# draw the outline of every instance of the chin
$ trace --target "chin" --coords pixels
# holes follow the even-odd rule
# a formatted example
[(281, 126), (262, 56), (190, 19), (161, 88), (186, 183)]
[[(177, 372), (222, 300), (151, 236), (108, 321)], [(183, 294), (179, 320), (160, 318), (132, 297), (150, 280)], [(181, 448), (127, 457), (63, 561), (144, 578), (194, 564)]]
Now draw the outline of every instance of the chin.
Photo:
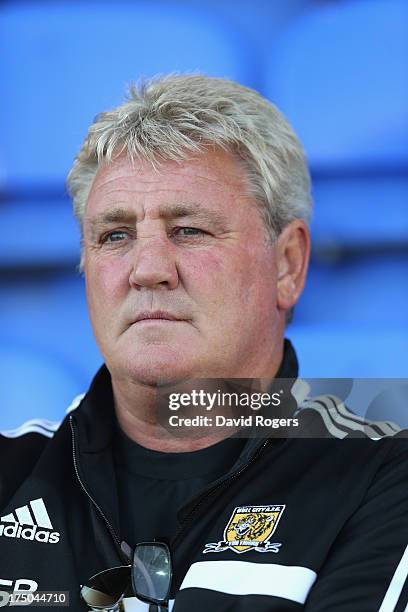
[(135, 382), (150, 386), (164, 385), (170, 383), (175, 383), (191, 376), (194, 369), (193, 364), (180, 356), (180, 352), (172, 351), (144, 352), (142, 357), (140, 353), (136, 355), (130, 355), (121, 369), (125, 372), (127, 377)]

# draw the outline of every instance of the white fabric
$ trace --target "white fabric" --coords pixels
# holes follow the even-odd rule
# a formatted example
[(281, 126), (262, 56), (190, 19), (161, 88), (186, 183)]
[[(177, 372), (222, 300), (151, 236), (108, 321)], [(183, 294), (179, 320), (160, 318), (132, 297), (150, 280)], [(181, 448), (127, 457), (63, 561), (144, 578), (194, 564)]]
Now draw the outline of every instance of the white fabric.
[[(125, 612), (148, 612), (149, 608), (149, 604), (143, 602), (134, 597), (130, 597), (123, 600)], [(174, 604), (174, 600), (169, 600), (169, 612), (171, 612), (173, 608)]]
[(200, 588), (238, 595), (246, 595), (250, 594), (280, 597), (303, 604), (308, 596), (309, 592), (317, 577), (316, 573), (309, 568), (296, 566), (286, 566), (270, 563), (263, 564), (238, 561), (206, 561), (193, 564), (188, 571), (180, 589), (193, 588)]
[(1, 431), (0, 434), (5, 437), (12, 438), (16, 438), (24, 435), (30, 433), (39, 433), (49, 438), (53, 437), (54, 433), (58, 428), (60, 426), (60, 422), (52, 421), (45, 419), (33, 419), (24, 423), (19, 427), (15, 429), (11, 430)]
[[(397, 604), (406, 580), (408, 576), (408, 546), (407, 546), (394, 574), (378, 612), (393, 612)], [(408, 612), (408, 604), (406, 610)]]

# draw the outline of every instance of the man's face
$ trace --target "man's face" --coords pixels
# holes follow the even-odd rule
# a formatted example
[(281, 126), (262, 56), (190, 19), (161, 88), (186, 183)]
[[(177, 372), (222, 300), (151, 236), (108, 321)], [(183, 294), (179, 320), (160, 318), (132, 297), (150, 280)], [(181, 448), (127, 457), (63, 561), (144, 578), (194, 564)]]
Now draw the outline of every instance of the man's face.
[(232, 155), (220, 151), (205, 153), (195, 160), (182, 163), (167, 161), (157, 171), (147, 162), (130, 162), (124, 155), (98, 170), (89, 196), (84, 222), (84, 264), (89, 312), (97, 343), (113, 378), (151, 384), (191, 378), (260, 377), (270, 375), (282, 345), (283, 312), (278, 310), (276, 250), (269, 238), (253, 198), (248, 195), (244, 173), (240, 164)]

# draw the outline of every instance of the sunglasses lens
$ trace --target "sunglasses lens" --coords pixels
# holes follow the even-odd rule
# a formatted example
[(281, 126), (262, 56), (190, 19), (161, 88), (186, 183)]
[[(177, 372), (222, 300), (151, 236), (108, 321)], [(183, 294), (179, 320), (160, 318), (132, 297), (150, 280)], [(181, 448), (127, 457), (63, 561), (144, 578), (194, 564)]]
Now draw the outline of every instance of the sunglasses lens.
[(165, 602), (169, 594), (171, 579), (171, 562), (169, 550), (165, 544), (159, 543), (137, 544), (134, 553), (132, 571), (132, 583), (135, 595), (141, 598), (152, 600), (156, 602)]
[(116, 606), (122, 598), (130, 583), (130, 566), (124, 566), (107, 569), (95, 575), (89, 580), (89, 584), (81, 588), (81, 596), (87, 604), (97, 610)]
[(84, 601), (92, 608), (98, 610), (103, 610), (107, 608), (113, 608), (119, 603), (115, 598), (90, 587), (84, 586), (81, 590), (81, 596)]

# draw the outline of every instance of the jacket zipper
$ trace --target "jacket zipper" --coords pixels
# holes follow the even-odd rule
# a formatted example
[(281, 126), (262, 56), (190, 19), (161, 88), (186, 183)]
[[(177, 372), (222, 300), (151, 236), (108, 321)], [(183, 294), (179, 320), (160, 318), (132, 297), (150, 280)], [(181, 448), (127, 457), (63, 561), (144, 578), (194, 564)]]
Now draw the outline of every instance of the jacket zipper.
[(225, 487), (230, 483), (237, 478), (251, 465), (255, 462), (264, 449), (269, 443), (269, 438), (258, 449), (249, 461), (243, 466), (231, 475), (220, 482), (201, 496), (195, 505), (185, 518), (182, 523), (178, 531), (171, 542), (171, 546), (175, 547), (178, 542), (190, 523), (192, 518), (206, 500), (218, 490)]
[(72, 438), (72, 444), (73, 462), (76, 476), (80, 485), (82, 489), (98, 512), (108, 529), (113, 539), (118, 551), (120, 557), (125, 564), (129, 564), (129, 560), (122, 551), (119, 538), (111, 524), (101, 508), (89, 492), (82, 480), (79, 472), (77, 458), (76, 445), (75, 432), (75, 428), (72, 415), (70, 415), (70, 423)]
[[(192, 518), (207, 499), (220, 489), (225, 487), (231, 482), (240, 476), (249, 466), (253, 464), (264, 449), (269, 443), (269, 438), (258, 449), (250, 460), (238, 470), (220, 482), (201, 496), (195, 505), (184, 520), (178, 531), (172, 540), (171, 545), (175, 546), (181, 538)], [(80, 476), (78, 466), (76, 451), (75, 428), (72, 415), (70, 415), (70, 423), (72, 435), (73, 462), (75, 471), (79, 484), (88, 498), (96, 509), (103, 520), (114, 541), (121, 559), (128, 565), (129, 560), (121, 550), (120, 541), (114, 529), (104, 513), (98, 504), (87, 489)]]

